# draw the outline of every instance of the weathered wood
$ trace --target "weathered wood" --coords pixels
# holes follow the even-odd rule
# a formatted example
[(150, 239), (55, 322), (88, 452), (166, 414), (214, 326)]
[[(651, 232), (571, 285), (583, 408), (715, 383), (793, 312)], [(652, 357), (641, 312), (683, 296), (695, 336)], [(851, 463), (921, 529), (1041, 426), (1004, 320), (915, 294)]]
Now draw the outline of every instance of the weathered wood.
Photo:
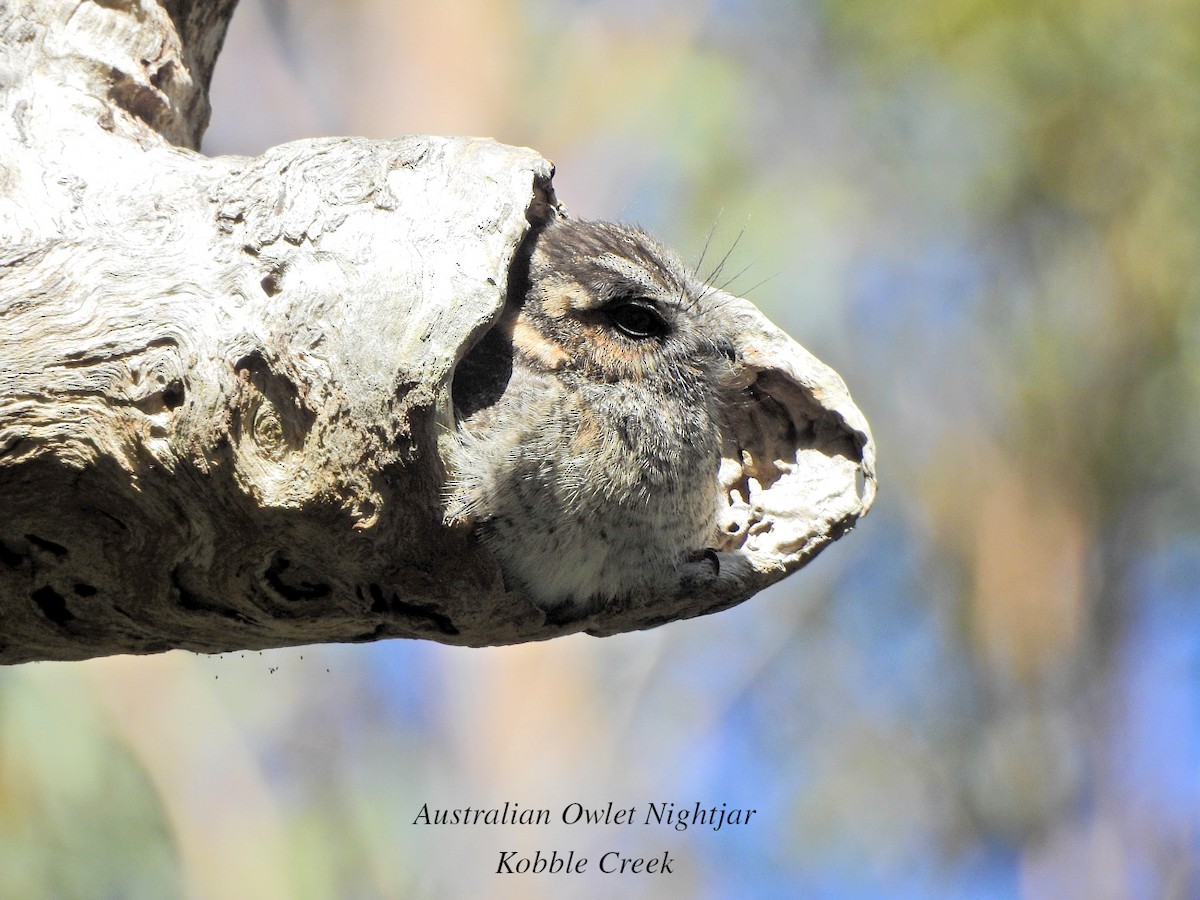
[(449, 388), (455, 364), (499, 314), (515, 254), (530, 225), (555, 207), (550, 165), (533, 151), (468, 138), (324, 139), (284, 144), (256, 158), (207, 158), (193, 152), (208, 117), (206, 86), (234, 2), (30, 0), (0, 8), (0, 211), (0, 662), (154, 652), (176, 647), (207, 652), (389, 637), (421, 637), (471, 646), (532, 640), (583, 629), (605, 635), (729, 607), (805, 563), (867, 511), (874, 493), (873, 448), (867, 427), (838, 377), (771, 325), (748, 302), (730, 300), (750, 403), (729, 412), (722, 478), (734, 499), (723, 519), (719, 576), (708, 562), (684, 565), (672, 596), (634, 596), (583, 622), (554, 626), (520, 593), (506, 591), (496, 563), (468, 529), (444, 526), (438, 438), (454, 427)]

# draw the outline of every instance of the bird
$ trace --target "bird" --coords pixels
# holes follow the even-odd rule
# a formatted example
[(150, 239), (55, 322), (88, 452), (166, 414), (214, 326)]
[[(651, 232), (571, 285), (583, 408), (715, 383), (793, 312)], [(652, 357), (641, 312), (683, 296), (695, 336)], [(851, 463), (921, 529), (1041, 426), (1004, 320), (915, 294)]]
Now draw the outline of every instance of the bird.
[(599, 612), (616, 598), (670, 589), (680, 565), (706, 556), (719, 566), (711, 546), (720, 499), (721, 408), (735, 390), (736, 348), (720, 321), (721, 292), (708, 286), (672, 252), (636, 226), (556, 216), (529, 234), (512, 269), (506, 303), (498, 321), (459, 363), (451, 383), (456, 427), (447, 452), (445, 513), (448, 523), (471, 525), (497, 559), (507, 587), (523, 591), (554, 622), (571, 622)]

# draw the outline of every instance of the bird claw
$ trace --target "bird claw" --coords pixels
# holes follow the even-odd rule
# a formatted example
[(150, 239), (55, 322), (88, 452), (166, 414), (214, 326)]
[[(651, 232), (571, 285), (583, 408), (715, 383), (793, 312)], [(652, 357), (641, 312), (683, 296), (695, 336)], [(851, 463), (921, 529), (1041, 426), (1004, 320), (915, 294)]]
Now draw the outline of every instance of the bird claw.
[(718, 551), (713, 548), (706, 548), (703, 550), (694, 551), (691, 556), (690, 561), (694, 562), (698, 562), (702, 560), (707, 560), (712, 563), (714, 570), (714, 575), (720, 575), (720, 561)]

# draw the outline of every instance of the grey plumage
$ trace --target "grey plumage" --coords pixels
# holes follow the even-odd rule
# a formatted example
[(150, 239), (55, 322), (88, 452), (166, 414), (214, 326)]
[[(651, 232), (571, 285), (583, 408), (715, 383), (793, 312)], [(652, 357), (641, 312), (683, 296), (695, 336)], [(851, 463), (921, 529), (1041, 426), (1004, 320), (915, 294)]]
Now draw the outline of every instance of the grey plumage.
[(523, 589), (554, 618), (571, 619), (593, 612), (609, 600), (636, 590), (655, 590), (671, 585), (677, 566), (711, 546), (718, 503), (719, 411), (730, 389), (734, 345), (720, 330), (720, 293), (707, 287), (670, 252), (636, 228), (556, 218), (526, 242), (527, 264), (518, 261), (502, 319), (459, 365), (453, 388), (459, 435), (448, 456), (448, 519), (474, 522), (497, 556), (509, 585)]

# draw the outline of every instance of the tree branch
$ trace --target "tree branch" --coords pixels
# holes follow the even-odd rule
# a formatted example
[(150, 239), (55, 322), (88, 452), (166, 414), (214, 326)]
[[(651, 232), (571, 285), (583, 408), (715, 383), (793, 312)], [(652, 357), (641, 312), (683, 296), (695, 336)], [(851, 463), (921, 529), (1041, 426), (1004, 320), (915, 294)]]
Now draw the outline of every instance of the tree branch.
[(0, 152), (6, 189), (0, 197), (0, 572), (0, 662), (153, 652), (178, 647), (204, 652), (413, 636), (472, 646), (540, 639), (579, 630), (605, 635), (726, 608), (799, 567), (865, 513), (874, 494), (873, 449), (868, 428), (837, 375), (804, 352), (744, 301), (730, 301), (750, 404), (728, 415), (722, 479), (733, 500), (722, 523), (720, 573), (707, 564), (685, 564), (671, 596), (632, 596), (579, 623), (553, 624), (521, 593), (507, 590), (495, 561), (470, 530), (444, 525), (439, 437), (455, 427), (449, 387), (456, 364), (500, 314), (514, 257), (530, 225), (555, 213), (551, 166), (536, 153), (483, 140), (434, 137), (308, 140), (277, 147), (256, 158), (206, 158), (194, 152), (208, 118), (207, 85), (234, 3), (137, 0), (71, 3), (31, 0), (0, 9), (0, 64), (17, 76), (0, 84)]

